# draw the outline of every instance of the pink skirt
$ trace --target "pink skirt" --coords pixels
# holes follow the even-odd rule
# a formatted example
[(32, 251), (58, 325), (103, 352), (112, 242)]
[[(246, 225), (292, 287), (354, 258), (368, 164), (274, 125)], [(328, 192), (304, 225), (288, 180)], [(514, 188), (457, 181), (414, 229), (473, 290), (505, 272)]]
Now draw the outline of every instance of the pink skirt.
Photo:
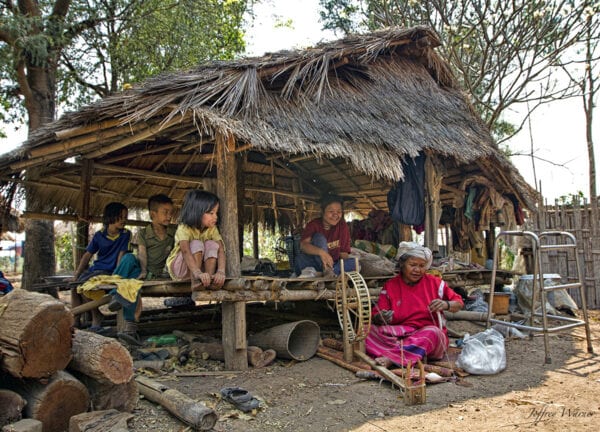
[(365, 345), (367, 353), (374, 358), (385, 356), (397, 365), (406, 366), (409, 361), (413, 363), (426, 357), (430, 359), (442, 359), (448, 345), (448, 340), (446, 335), (439, 327), (431, 325), (423, 327), (417, 330), (410, 327), (397, 325), (385, 326), (372, 325), (369, 333), (365, 341)]
[[(212, 240), (203, 241), (199, 240), (190, 240), (190, 248), (192, 255), (201, 252), (203, 253), (203, 262), (210, 258), (218, 258), (219, 243)], [(189, 269), (183, 257), (183, 255), (180, 250), (171, 264), (170, 272), (172, 276), (178, 279), (188, 279), (191, 277)]]

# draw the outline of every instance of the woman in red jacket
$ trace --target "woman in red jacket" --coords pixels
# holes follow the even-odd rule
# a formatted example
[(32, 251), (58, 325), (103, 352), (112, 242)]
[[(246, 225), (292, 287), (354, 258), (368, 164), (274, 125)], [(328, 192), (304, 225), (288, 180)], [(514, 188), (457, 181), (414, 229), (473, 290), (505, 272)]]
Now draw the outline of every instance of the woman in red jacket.
[(442, 279), (426, 273), (432, 262), (432, 250), (411, 242), (401, 242), (398, 251), (400, 274), (387, 282), (381, 291), (378, 302), (373, 311), (373, 324), (366, 340), (366, 351), (381, 365), (389, 367), (394, 364), (404, 366), (410, 361), (414, 362), (427, 357), (431, 359), (441, 359), (448, 346), (448, 339), (442, 310), (455, 312), (463, 308), (462, 296), (456, 294)]

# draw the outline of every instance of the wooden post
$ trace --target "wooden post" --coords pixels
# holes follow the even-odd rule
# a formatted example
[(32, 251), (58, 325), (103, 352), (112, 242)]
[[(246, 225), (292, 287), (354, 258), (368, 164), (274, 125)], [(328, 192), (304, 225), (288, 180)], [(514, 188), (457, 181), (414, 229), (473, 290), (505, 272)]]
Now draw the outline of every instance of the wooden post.
[[(217, 185), (217, 193), (220, 199), (220, 212), (222, 216), (221, 227), (221, 234), (225, 243), (228, 277), (241, 277), (241, 271), (239, 251), (237, 177), (237, 166), (235, 152), (235, 140), (233, 135), (217, 132), (216, 137)], [(222, 338), (226, 368), (232, 370), (246, 370), (248, 366), (247, 360), (245, 302), (222, 302)]]
[(93, 168), (93, 161), (88, 159), (84, 159), (82, 166), (81, 193), (82, 194), (81, 205), (79, 212), (79, 216), (80, 220), (77, 223), (77, 243), (75, 261), (75, 268), (78, 265), (83, 255), (88, 243), (89, 222), (90, 192), (90, 187)]
[(256, 203), (256, 198), (255, 194), (251, 194), (253, 195), (252, 218), (252, 224), (253, 246), (253, 257), (258, 260), (259, 256), (259, 248), (258, 241), (259, 243), (258, 222), (258, 207)]

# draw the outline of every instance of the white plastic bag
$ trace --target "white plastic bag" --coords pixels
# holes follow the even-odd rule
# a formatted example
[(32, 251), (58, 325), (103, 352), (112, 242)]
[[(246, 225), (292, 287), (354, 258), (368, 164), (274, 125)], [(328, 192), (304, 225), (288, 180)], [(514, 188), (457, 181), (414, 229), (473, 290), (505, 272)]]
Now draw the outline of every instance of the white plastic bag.
[(472, 336), (466, 335), (464, 339), (464, 346), (456, 362), (457, 366), (463, 369), (470, 374), (483, 375), (490, 375), (495, 374), (505, 369), (506, 365), (506, 354), (503, 336), (497, 331), (491, 328)]

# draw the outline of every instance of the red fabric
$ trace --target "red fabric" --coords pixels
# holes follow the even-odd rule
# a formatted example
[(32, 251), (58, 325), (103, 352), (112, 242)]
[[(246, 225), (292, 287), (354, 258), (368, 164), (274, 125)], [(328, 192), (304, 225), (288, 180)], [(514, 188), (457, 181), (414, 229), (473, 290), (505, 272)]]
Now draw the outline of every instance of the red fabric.
[[(426, 273), (421, 280), (413, 286), (406, 284), (399, 275), (386, 282), (380, 294), (377, 306), (372, 310), (373, 315), (377, 314), (380, 310), (391, 310), (394, 312), (392, 320), (389, 324), (399, 324), (417, 329), (430, 325), (438, 325), (437, 320), (428, 310), (428, 306), (432, 300), (440, 298), (438, 291), (442, 279)], [(463, 304), (462, 297), (455, 293), (444, 281), (442, 299), (450, 301), (456, 301)]]
[(336, 263), (340, 258), (340, 252), (351, 253), (350, 242), (350, 235), (348, 225), (343, 219), (336, 225), (327, 230), (323, 228), (322, 218), (317, 218), (309, 222), (304, 229), (301, 238), (301, 240), (312, 237), (315, 233), (321, 233), (326, 238), (328, 246), (328, 252)]
[(416, 330), (403, 326), (380, 326), (372, 325), (369, 333), (365, 341), (366, 352), (374, 358), (385, 357), (389, 359), (396, 365), (406, 366), (409, 362), (413, 363), (426, 357), (429, 359), (442, 359), (447, 348), (448, 342), (447, 337), (439, 327), (435, 326), (427, 326)]

